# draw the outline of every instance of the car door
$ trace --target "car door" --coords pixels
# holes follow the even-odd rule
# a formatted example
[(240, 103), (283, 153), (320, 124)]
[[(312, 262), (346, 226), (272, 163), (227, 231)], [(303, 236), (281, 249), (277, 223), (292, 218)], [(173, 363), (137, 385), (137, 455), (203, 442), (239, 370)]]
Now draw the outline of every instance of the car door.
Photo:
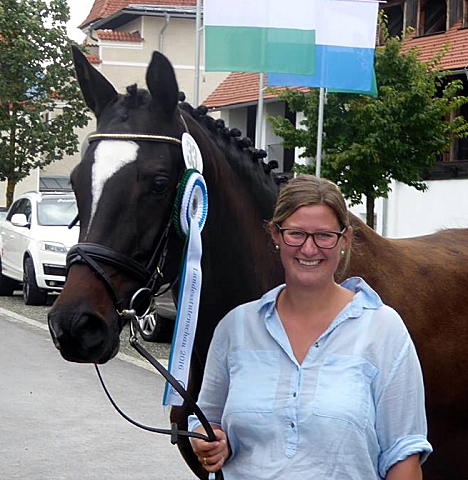
[(29, 226), (17, 226), (10, 222), (14, 214), (25, 214), (29, 223), (31, 220), (31, 201), (27, 198), (22, 198), (13, 204), (8, 214), (5, 224), (2, 228), (2, 237), (3, 247), (2, 268), (3, 272), (8, 276), (21, 280), (23, 268), (23, 256), (24, 252), (27, 247), (29, 239)]

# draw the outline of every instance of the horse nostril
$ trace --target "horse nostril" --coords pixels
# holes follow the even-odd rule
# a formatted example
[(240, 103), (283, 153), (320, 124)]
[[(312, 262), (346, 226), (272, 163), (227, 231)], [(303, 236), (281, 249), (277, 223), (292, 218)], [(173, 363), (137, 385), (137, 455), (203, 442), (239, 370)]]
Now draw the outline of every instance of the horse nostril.
[(108, 328), (103, 319), (91, 313), (82, 313), (73, 323), (71, 329), (71, 336), (75, 339), (88, 350), (92, 350), (101, 347), (105, 341), (108, 334)]
[(60, 346), (59, 337), (60, 336), (58, 331), (56, 331), (56, 327), (53, 322), (51, 316), (49, 316), (48, 321), (48, 325), (50, 334), (53, 342), (57, 349)]

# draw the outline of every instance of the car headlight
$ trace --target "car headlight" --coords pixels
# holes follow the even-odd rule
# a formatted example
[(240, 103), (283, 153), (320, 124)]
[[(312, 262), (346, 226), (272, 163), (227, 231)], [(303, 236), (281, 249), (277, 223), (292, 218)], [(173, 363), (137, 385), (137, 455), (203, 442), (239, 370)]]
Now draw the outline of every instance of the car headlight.
[(49, 252), (58, 253), (64, 253), (66, 254), (68, 250), (66, 246), (60, 243), (48, 242), (41, 242), (41, 249)]

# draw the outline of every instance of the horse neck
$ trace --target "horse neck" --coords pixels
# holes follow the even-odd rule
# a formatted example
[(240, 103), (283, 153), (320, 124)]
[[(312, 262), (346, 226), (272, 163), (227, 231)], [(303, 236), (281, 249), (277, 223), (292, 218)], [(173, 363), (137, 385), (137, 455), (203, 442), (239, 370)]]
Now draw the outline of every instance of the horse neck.
[[(223, 314), (238, 304), (255, 299), (282, 281), (281, 268), (266, 228), (266, 221), (272, 217), (277, 191), (276, 185), (270, 177), (266, 178), (263, 184), (264, 195), (259, 199), (258, 186), (262, 180), (255, 168), (262, 169), (261, 174), (266, 176), (261, 166), (246, 163), (250, 160), (244, 158), (228, 159), (212, 141), (203, 138), (197, 140), (201, 149), (205, 164), (204, 175), (207, 182), (209, 205), (207, 222), (205, 227), (203, 251), (204, 289), (210, 295), (219, 300)], [(234, 169), (236, 160), (245, 164)], [(256, 178), (249, 177), (250, 174), (257, 174)]]
[(345, 273), (346, 277), (355, 276), (363, 277), (366, 281), (373, 279), (379, 275), (379, 264), (388, 261), (391, 263), (395, 261), (395, 255), (394, 246), (391, 240), (385, 238), (380, 235), (354, 215), (350, 213), (350, 221), (353, 228), (353, 242), (350, 263)]

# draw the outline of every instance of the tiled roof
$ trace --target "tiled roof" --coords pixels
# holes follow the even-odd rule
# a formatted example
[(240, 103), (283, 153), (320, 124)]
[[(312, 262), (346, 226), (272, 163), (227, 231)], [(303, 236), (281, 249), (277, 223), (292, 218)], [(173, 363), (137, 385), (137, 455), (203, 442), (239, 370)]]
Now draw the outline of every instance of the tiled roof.
[[(259, 87), (259, 73), (248, 73), (236, 72), (230, 74), (207, 98), (203, 103), (207, 108), (213, 109), (241, 104), (254, 103), (258, 103)], [(264, 100), (273, 99), (278, 96), (270, 91), (266, 90), (264, 93)], [(309, 89), (305, 87), (295, 87), (297, 90), (307, 92)], [(264, 85), (267, 89), (267, 76), (264, 73)], [(277, 90), (282, 90), (282, 87), (273, 87)]]
[(192, 7), (196, 6), (196, 0), (129, 0), (95, 0), (90, 12), (87, 17), (78, 28), (84, 28), (89, 24), (97, 20), (106, 18), (115, 13), (131, 5), (141, 5), (183, 7), (188, 6)]
[(468, 28), (461, 28), (461, 20), (446, 32), (432, 35), (409, 38), (401, 51), (405, 51), (411, 48), (416, 48), (420, 52), (419, 59), (424, 62), (430, 62), (434, 56), (438, 54), (444, 45), (449, 44), (450, 48), (441, 61), (440, 65), (443, 70), (454, 70), (468, 67)]
[[(450, 49), (445, 55), (441, 62), (441, 68), (445, 70), (454, 70), (468, 67), (468, 28), (461, 28), (461, 21), (459, 21), (449, 30), (443, 33), (418, 37), (414, 36), (406, 40), (406, 44), (401, 51), (406, 51), (411, 48), (417, 48), (420, 54), (419, 59), (424, 62), (429, 62), (434, 56), (438, 54), (444, 45), (450, 44)], [(232, 73), (208, 96), (204, 103), (209, 108), (218, 108), (258, 101), (259, 75), (250, 73)], [(264, 98), (267, 99), (276, 97), (270, 93), (266, 93)]]
[(130, 33), (130, 32), (110, 30), (98, 30), (93, 33), (97, 34), (98, 38), (103, 40), (107, 40), (129, 42), (142, 42), (142, 38), (139, 32)]
[[(214, 108), (246, 103), (258, 101), (259, 85), (259, 73), (244, 73), (236, 72), (230, 74), (207, 98), (203, 103), (207, 108)], [(274, 95), (265, 92), (264, 98), (274, 98)], [(264, 83), (266, 86), (266, 75), (264, 75)]]
[(100, 64), (101, 62), (101, 60), (98, 55), (93, 55), (87, 54), (86, 57), (88, 61), (92, 64)]

